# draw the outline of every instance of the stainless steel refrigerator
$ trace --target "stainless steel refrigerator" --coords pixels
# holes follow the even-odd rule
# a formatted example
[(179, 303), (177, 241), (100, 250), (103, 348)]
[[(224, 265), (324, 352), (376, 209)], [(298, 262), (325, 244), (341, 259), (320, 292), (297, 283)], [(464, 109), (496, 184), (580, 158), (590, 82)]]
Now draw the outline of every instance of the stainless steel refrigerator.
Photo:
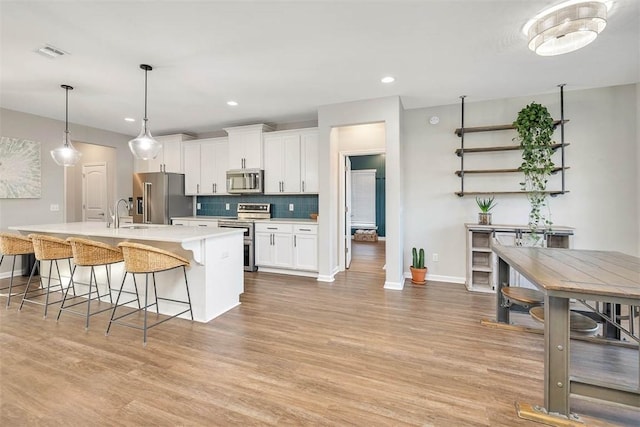
[(134, 200), (133, 223), (161, 224), (171, 224), (171, 217), (188, 216), (193, 216), (193, 197), (184, 195), (184, 174), (157, 172), (135, 173), (133, 177), (133, 196)]

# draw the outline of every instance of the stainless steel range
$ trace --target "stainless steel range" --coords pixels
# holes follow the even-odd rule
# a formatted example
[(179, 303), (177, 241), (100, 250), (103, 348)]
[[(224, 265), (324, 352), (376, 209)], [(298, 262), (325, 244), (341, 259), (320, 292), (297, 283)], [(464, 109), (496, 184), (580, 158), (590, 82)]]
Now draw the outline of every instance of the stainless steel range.
[(238, 203), (237, 210), (237, 219), (227, 219), (218, 221), (218, 226), (224, 228), (240, 228), (244, 229), (244, 271), (256, 271), (255, 261), (254, 230), (254, 223), (256, 219), (271, 219), (271, 205), (268, 203)]

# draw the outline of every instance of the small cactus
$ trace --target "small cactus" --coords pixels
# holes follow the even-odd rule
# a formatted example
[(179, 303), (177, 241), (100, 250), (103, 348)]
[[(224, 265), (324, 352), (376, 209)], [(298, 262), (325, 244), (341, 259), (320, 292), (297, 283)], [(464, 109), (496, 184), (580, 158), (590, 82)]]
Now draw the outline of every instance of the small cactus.
[(421, 269), (425, 268), (424, 265), (425, 256), (424, 249), (419, 249), (419, 252), (415, 246), (412, 250), (412, 267)]

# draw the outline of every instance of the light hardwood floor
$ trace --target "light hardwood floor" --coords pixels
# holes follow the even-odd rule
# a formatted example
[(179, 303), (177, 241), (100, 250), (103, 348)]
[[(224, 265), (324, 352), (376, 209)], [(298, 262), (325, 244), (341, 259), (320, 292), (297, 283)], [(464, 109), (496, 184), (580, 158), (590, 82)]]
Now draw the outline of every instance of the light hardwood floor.
[[(334, 283), (323, 283), (310, 279), (263, 273), (246, 273), (242, 305), (204, 325), (176, 319), (150, 330), (148, 346), (142, 347), (141, 332), (115, 325), (107, 338), (104, 334), (109, 314), (94, 316), (86, 333), (83, 318), (64, 314), (57, 324), (54, 313), (43, 320), (41, 306), (30, 305), (17, 312), (18, 300), (0, 311), (0, 426), (37, 425), (207, 425), (310, 425), (529, 426), (540, 425), (517, 418), (513, 402), (543, 404), (543, 341), (540, 335), (494, 329), (480, 325), (480, 318), (493, 316), (494, 296), (467, 292), (462, 285), (429, 282), (425, 287), (406, 283), (404, 291), (383, 290), (384, 272), (378, 268), (370, 273), (354, 270), (339, 274)], [(623, 381), (638, 379), (636, 352), (609, 346), (575, 352), (586, 370), (600, 359), (616, 360), (608, 374)], [(639, 411), (574, 399), (574, 409), (591, 425), (638, 425)]]

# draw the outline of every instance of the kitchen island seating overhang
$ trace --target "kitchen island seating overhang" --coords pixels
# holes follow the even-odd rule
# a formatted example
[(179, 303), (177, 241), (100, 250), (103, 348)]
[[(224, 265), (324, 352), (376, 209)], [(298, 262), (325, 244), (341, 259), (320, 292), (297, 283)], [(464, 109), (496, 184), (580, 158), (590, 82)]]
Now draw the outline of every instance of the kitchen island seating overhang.
[[(188, 227), (176, 227), (165, 225), (151, 225), (115, 228), (107, 228), (103, 222), (79, 222), (73, 223), (13, 226), (9, 228), (25, 234), (38, 233), (64, 238), (75, 236), (85, 236), (114, 246), (123, 241), (139, 242), (177, 253), (189, 260), (191, 265), (187, 270), (190, 287), (194, 320), (200, 322), (207, 322), (240, 304), (239, 296), (244, 292), (243, 259), (243, 234), (241, 230), (212, 228)], [(172, 276), (163, 278), (162, 291), (170, 297), (174, 293), (179, 294), (184, 289), (184, 276), (177, 272)], [(114, 264), (111, 279), (122, 278), (124, 273), (122, 264)], [(171, 315), (180, 308), (166, 304), (160, 307), (161, 313)], [(63, 270), (62, 275), (70, 276), (70, 272)], [(126, 284), (133, 290), (133, 282)], [(86, 280), (80, 276), (79, 281)]]

